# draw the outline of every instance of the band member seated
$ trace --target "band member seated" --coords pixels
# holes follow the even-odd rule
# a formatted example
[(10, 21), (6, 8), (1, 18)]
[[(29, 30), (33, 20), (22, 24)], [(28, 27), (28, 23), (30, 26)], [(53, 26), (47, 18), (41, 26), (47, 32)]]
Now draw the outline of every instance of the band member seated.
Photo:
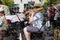
[(3, 35), (4, 29), (5, 31), (8, 27), (8, 25), (5, 17), (3, 8), (1, 6), (0, 9), (0, 40), (3, 40)]
[(9, 15), (5, 17), (10, 20), (11, 20), (11, 27), (17, 30), (19, 30), (17, 29), (21, 30), (20, 27), (23, 28), (24, 24), (24, 20), (25, 16), (23, 13), (17, 12), (16, 11), (15, 15)]
[[(26, 40), (31, 40), (30, 36), (31, 32), (43, 32), (44, 29), (43, 30), (42, 23), (43, 23), (44, 17), (43, 14), (40, 11), (41, 10), (40, 7), (42, 6), (40, 4), (34, 4), (34, 9), (32, 9), (29, 14), (31, 15), (29, 16), (29, 23), (30, 25), (24, 28), (23, 30), (26, 38)], [(42, 30), (41, 27), (42, 27)], [(38, 10), (39, 9), (39, 10)], [(37, 10), (38, 10), (38, 11)]]

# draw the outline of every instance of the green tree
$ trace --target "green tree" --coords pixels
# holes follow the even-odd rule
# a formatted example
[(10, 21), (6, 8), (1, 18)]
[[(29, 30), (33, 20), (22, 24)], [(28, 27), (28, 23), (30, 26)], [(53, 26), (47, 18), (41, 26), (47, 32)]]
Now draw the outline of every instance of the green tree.
[(3, 4), (8, 6), (10, 8), (13, 6), (14, 0), (1, 0), (0, 1), (2, 1)]
[(58, 4), (56, 3), (60, 2), (60, 0), (46, 0), (46, 1), (43, 6), (49, 6), (49, 3)]
[(46, 0), (43, 6), (47, 8), (49, 6), (50, 0)]

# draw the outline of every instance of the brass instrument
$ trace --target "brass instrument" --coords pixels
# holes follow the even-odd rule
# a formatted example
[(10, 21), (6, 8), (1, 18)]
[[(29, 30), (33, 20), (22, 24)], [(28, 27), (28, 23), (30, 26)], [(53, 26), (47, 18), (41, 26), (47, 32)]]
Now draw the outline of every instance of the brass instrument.
[(25, 11), (24, 13), (26, 18), (27, 20), (30, 14), (31, 10), (35, 12), (35, 13), (40, 12), (44, 14), (46, 13), (46, 10), (39, 4), (34, 4), (34, 6), (32, 5), (30, 5), (34, 7), (37, 6), (40, 8), (34, 9), (25, 10)]
[(28, 16), (31, 10), (35, 12), (35, 13), (40, 12), (44, 14), (45, 12), (46, 11), (42, 8), (39, 8), (35, 10), (33, 9), (29, 10), (24, 13), (27, 17)]
[(60, 28), (55, 28), (54, 31), (54, 40), (60, 40)]

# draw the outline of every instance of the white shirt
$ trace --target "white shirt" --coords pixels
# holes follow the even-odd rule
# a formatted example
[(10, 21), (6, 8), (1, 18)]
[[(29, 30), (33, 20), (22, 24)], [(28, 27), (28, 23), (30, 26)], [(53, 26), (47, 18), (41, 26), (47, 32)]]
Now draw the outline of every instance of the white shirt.
[(20, 21), (24, 21), (25, 15), (22, 13), (18, 14), (17, 14), (20, 20)]

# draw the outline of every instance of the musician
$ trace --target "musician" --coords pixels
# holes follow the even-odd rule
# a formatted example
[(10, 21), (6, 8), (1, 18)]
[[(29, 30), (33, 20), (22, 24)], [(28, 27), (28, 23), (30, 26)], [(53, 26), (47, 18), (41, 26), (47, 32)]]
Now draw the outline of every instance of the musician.
[(19, 28), (21, 26), (22, 29), (24, 25), (23, 21), (24, 22), (25, 15), (22, 13), (18, 12), (16, 13), (14, 14), (16, 15), (9, 15), (5, 17), (10, 20), (11, 20), (11, 26), (17, 29), (18, 25), (20, 25)]
[[(30, 26), (26, 27), (23, 29), (26, 39), (27, 40), (31, 40), (30, 37), (30, 32), (33, 32), (39, 30), (38, 32), (42, 32), (43, 30), (44, 29), (40, 30), (40, 29), (42, 26), (42, 25), (44, 18), (43, 14), (39, 11), (36, 10), (38, 9), (42, 6), (39, 4), (34, 4), (34, 9), (31, 10), (29, 14), (30, 14), (29, 18), (29, 22)], [(35, 31), (35, 29), (36, 29), (36, 30)]]
[(18, 19), (20, 23), (20, 30), (24, 28), (25, 24), (24, 25), (25, 17), (25, 16), (23, 12), (19, 13), (21, 12), (17, 12), (16, 14)]
[(3, 30), (5, 30), (9, 27), (8, 26), (4, 13), (4, 10), (1, 6), (0, 8), (0, 40), (3, 40)]
[(53, 5), (55, 4), (50, 4), (49, 13), (50, 20), (50, 24), (53, 24), (54, 28), (56, 24), (55, 21), (56, 20), (58, 19), (54, 17), (56, 16), (58, 9)]

